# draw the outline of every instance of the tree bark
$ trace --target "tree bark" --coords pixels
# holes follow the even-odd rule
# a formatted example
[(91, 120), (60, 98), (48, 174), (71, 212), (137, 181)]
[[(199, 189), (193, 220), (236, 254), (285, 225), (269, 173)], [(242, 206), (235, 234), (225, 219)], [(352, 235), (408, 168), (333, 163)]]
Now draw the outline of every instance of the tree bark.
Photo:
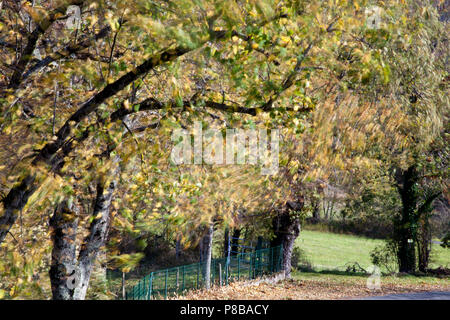
[(412, 273), (416, 270), (416, 262), (415, 241), (416, 243), (418, 216), (417, 211), (418, 193), (417, 188), (418, 174), (415, 166), (411, 166), (405, 171), (400, 171), (397, 176), (398, 186), (398, 190), (401, 197), (402, 205), (401, 218), (395, 221), (394, 232), (394, 238), (398, 244), (399, 272)]
[(312, 223), (318, 223), (320, 220), (320, 203), (319, 199), (315, 199), (317, 200), (312, 200)]
[(110, 182), (105, 191), (105, 187), (101, 182), (97, 186), (97, 195), (95, 200), (93, 213), (94, 219), (91, 224), (89, 234), (85, 239), (82, 245), (78, 258), (79, 282), (74, 292), (74, 300), (84, 300), (86, 295), (94, 262), (100, 250), (104, 245), (106, 241), (110, 224), (110, 208), (113, 194), (116, 187), (116, 182)]
[(232, 251), (230, 255), (237, 255), (239, 251), (239, 248), (238, 243), (239, 245), (239, 240), (241, 233), (241, 229), (237, 228), (236, 228), (233, 230), (233, 234), (231, 242), (231, 251)]
[(21, 182), (18, 186), (14, 187), (3, 200), (4, 210), (4, 214), (0, 218), (0, 243), (2, 243), (12, 226), (15, 222), (17, 220), (18, 214), (23, 208), (27, 202), (29, 198), (34, 192), (37, 188), (34, 175), (27, 175)]
[(77, 286), (78, 279), (76, 263), (76, 238), (78, 223), (78, 218), (72, 209), (72, 205), (69, 205), (67, 201), (64, 201), (56, 207), (53, 215), (50, 220), (50, 225), (52, 236), (53, 245), (51, 265), (49, 273), (53, 299), (56, 300), (72, 300), (75, 287)]
[(302, 209), (305, 203), (302, 198), (297, 202), (288, 202), (287, 206), (288, 208), (274, 218), (272, 224), (275, 237), (271, 242), (271, 247), (283, 245), (283, 253), (282, 268), (284, 271), (286, 278), (290, 278), (291, 274), (292, 261), (291, 263), (293, 249), (295, 244), (295, 241), (300, 232), (300, 219), (296, 215), (292, 215), (292, 211), (298, 211)]
[(52, 255), (52, 262), (50, 270), (50, 278), (52, 286), (52, 294), (54, 300), (84, 300), (86, 295), (92, 270), (95, 260), (106, 240), (110, 223), (110, 207), (112, 198), (115, 188), (115, 182), (111, 182), (105, 191), (103, 182), (97, 183), (97, 193), (94, 203), (94, 208), (92, 214), (94, 218), (89, 227), (89, 234), (83, 241), (77, 260), (76, 255), (76, 236), (78, 224), (78, 219), (69, 206), (66, 201), (57, 207), (50, 221), (52, 233), (53, 246)]
[(122, 272), (122, 281), (121, 286), (122, 296), (122, 300), (126, 300), (126, 276), (125, 272)]
[(231, 248), (228, 248), (228, 247), (230, 243), (230, 232), (228, 226), (225, 230), (224, 234), (223, 251), (223, 256), (225, 259), (228, 255), (228, 250)]
[(213, 240), (214, 228), (214, 223), (211, 223), (208, 228), (207, 234), (205, 235), (204, 240), (204, 269), (203, 274), (205, 283), (205, 287), (206, 289), (210, 289), (211, 285), (211, 271), (212, 249)]
[(423, 272), (427, 271), (430, 258), (431, 246), (431, 230), (429, 220), (429, 215), (427, 214), (420, 219), (420, 225), (417, 238), (418, 256), (419, 263), (418, 265), (419, 271)]
[(176, 254), (176, 257), (177, 261), (180, 257), (181, 253), (181, 237), (178, 237), (176, 241), (175, 249), (176, 251), (175, 256)]
[(423, 272), (427, 271), (430, 258), (431, 248), (431, 242), (432, 238), (430, 222), (429, 220), (431, 216), (433, 209), (432, 205), (434, 200), (440, 196), (441, 192), (440, 191), (433, 194), (429, 194), (425, 199), (424, 203), (419, 207), (418, 212), (418, 227), (417, 242), (418, 252), (419, 266), (419, 271)]
[(423, 204), (419, 207), (419, 191), (418, 187), (420, 180), (419, 174), (415, 165), (412, 165), (406, 170), (397, 169), (395, 177), (397, 181), (397, 188), (401, 198), (402, 206), (401, 214), (400, 218), (394, 221), (394, 239), (398, 245), (398, 250), (399, 272), (412, 273), (416, 271), (416, 243), (418, 247), (419, 265), (419, 271), (426, 271), (428, 264), (430, 250), (429, 246), (430, 244), (429, 215), (432, 211), (432, 203), (442, 192), (432, 193), (428, 194), (425, 198)]

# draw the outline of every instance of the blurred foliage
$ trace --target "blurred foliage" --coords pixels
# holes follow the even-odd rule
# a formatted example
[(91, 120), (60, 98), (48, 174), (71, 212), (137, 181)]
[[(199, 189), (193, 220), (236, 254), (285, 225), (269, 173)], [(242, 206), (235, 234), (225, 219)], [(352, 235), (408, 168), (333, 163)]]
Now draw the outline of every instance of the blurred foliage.
[[(8, 210), (5, 199), (28, 177), (36, 176), (28, 201), (13, 214), (16, 220), (0, 249), (0, 296), (11, 298), (48, 298), (50, 294), (47, 274), (52, 246), (47, 218), (63, 198), (75, 204), (80, 222), (78, 238), (83, 240), (89, 229), (96, 181), (117, 179), (118, 185), (111, 209), (112, 223), (105, 251), (112, 264), (128, 272), (137, 266), (152, 236), (157, 235), (171, 241), (180, 240), (185, 247), (195, 246), (202, 235), (203, 226), (215, 221), (218, 229), (237, 226), (246, 227), (249, 236), (270, 235), (271, 216), (289, 200), (305, 195), (308, 203), (301, 215), (309, 213), (320, 189), (332, 184), (355, 187), (349, 207), (378, 216), (388, 215), (397, 205), (388, 181), (381, 178), (391, 165), (406, 167), (424, 154), (441, 130), (448, 99), (442, 39), (447, 36), (433, 7), (410, 1), (383, 2), (360, 0), (321, 0), (315, 1), (252, 0), (96, 1), (4, 1), (0, 11), (0, 157), (1, 216)], [(174, 165), (170, 160), (171, 134), (174, 129), (190, 130), (194, 121), (201, 121), (204, 128), (260, 128), (279, 129), (281, 137), (279, 174), (264, 177), (257, 166)], [(373, 30), (366, 22), (364, 8), (376, 3), (382, 8), (382, 26)], [(70, 3), (81, 6), (81, 21), (67, 28), (65, 12)], [(120, 173), (112, 175), (114, 162), (119, 161)], [(43, 162), (39, 155), (48, 150), (54, 150)], [(433, 166), (434, 160), (423, 163)], [(376, 209), (369, 213), (369, 204)]]

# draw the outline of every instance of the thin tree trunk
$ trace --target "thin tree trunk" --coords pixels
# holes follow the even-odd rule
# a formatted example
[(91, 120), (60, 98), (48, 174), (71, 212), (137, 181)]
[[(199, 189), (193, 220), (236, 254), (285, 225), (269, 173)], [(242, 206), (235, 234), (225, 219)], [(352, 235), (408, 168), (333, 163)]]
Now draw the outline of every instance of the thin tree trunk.
[(334, 218), (333, 217), (334, 207), (335, 205), (336, 191), (333, 192), (333, 197), (331, 202), (331, 206), (329, 216), (330, 219)]
[(180, 257), (181, 253), (181, 240), (180, 238), (182, 237), (178, 237), (176, 241), (176, 247), (175, 245), (176, 255), (176, 256), (177, 261)]
[(320, 220), (320, 202), (318, 198), (317, 200), (313, 200), (312, 203), (313, 210), (312, 213), (312, 222), (315, 223), (319, 222)]
[(228, 228), (226, 228), (224, 234), (223, 252), (223, 257), (225, 257), (225, 259), (228, 255), (230, 240), (230, 233)]
[(203, 237), (199, 242), (199, 249), (198, 247), (199, 251), (199, 261), (202, 262), (204, 261), (205, 257), (204, 251), (205, 251), (204, 247), (204, 243), (205, 239)]
[(210, 289), (211, 285), (211, 272), (212, 250), (213, 239), (214, 229), (214, 223), (211, 223), (208, 229), (207, 235), (205, 237), (205, 244), (204, 242), (205, 248), (204, 252), (205, 254), (204, 277), (206, 289)]
[(125, 275), (126, 276), (125, 272), (122, 272), (122, 299), (125, 300), (126, 300), (126, 289), (125, 285), (126, 281)]
[(233, 231), (233, 234), (231, 244), (231, 251), (232, 251), (230, 255), (237, 255), (239, 251), (239, 245), (238, 247), (239, 241), (239, 240), (241, 233), (241, 229), (237, 228), (236, 227)]

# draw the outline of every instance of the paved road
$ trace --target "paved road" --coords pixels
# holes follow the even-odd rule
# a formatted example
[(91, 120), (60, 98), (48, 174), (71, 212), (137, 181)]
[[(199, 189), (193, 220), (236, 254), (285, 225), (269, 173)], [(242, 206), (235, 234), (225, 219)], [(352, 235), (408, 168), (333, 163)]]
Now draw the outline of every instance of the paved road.
[(361, 298), (364, 300), (450, 300), (450, 291), (436, 291), (432, 292), (409, 293), (401, 294), (395, 294), (380, 296), (376, 296)]

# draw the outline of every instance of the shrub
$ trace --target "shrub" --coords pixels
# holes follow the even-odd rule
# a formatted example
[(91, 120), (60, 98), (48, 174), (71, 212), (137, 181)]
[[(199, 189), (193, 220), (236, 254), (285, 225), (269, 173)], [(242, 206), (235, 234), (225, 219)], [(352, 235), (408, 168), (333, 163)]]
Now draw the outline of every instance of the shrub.
[(447, 232), (447, 233), (441, 241), (442, 241), (441, 246), (444, 248), (450, 248), (450, 232)]
[(381, 268), (385, 268), (389, 273), (393, 273), (398, 270), (397, 247), (393, 241), (389, 240), (383, 245), (378, 246), (373, 249), (370, 254), (372, 263), (377, 266)]
[(292, 267), (294, 269), (306, 271), (310, 271), (313, 270), (312, 265), (306, 254), (306, 252), (299, 247), (295, 247), (293, 250), (291, 261)]

